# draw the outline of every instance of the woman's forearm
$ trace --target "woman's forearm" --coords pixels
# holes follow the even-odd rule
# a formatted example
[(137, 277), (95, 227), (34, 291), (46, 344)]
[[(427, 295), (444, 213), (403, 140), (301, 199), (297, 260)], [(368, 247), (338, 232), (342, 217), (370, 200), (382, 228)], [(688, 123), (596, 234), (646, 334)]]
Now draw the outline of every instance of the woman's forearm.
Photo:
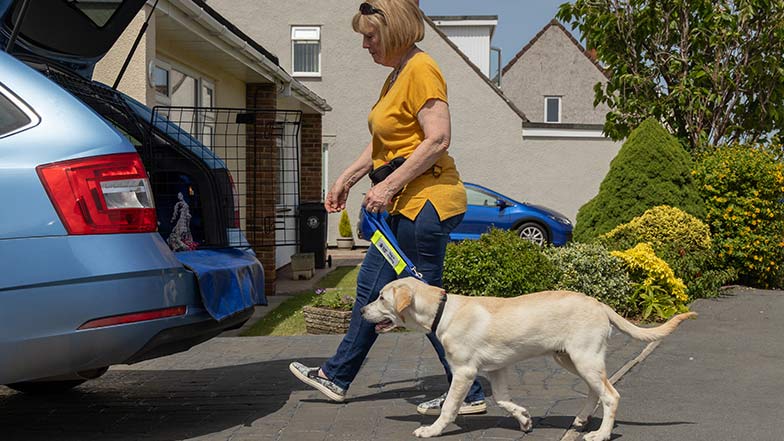
[(354, 162), (345, 169), (343, 173), (339, 176), (336, 182), (347, 189), (349, 189), (372, 170), (373, 165), (372, 160), (372, 143), (369, 143), (368, 145)]

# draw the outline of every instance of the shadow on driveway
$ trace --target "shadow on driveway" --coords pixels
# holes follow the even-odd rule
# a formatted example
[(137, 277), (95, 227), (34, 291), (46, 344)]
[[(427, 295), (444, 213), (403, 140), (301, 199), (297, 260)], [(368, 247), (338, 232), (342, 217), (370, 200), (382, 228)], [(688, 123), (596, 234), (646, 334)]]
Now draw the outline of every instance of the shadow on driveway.
[[(111, 370), (101, 378), (86, 383), (66, 393), (54, 395), (26, 395), (0, 386), (0, 425), (3, 429), (2, 440), (141, 440), (150, 439), (171, 441), (221, 432), (239, 425), (250, 425), (255, 421), (278, 411), (285, 405), (294, 391), (309, 389), (289, 374), (288, 365), (292, 360), (277, 360), (234, 366), (194, 370)], [(298, 359), (309, 365), (319, 365), (324, 359)]]

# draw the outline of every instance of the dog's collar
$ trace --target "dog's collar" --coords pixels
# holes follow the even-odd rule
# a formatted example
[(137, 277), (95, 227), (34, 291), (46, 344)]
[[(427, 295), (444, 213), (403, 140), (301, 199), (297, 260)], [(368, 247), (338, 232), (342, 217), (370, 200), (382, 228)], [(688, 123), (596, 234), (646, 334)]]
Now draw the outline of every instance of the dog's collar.
[(444, 311), (446, 302), (447, 300), (447, 296), (446, 292), (442, 289), (437, 311), (430, 329), (432, 334), (435, 334), (439, 323)]

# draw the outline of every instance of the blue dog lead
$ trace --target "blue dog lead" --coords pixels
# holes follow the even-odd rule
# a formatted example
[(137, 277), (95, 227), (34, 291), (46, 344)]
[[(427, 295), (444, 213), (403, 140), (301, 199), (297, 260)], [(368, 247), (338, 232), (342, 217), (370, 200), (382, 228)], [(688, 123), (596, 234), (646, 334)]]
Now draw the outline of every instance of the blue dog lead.
[(361, 212), (362, 218), (360, 227), (365, 238), (369, 240), (379, 251), (385, 259), (393, 268), (398, 276), (404, 271), (412, 276), (424, 281), (422, 274), (418, 272), (415, 266), (407, 256), (402, 251), (399, 244), (386, 221), (389, 216), (387, 212), (377, 213), (370, 213), (366, 211), (365, 207), (361, 207)]
[[(386, 221), (389, 215), (386, 211), (382, 213), (370, 213), (366, 211), (365, 206), (361, 208), (361, 222), (360, 226), (363, 236), (369, 239), (387, 261), (391, 265), (398, 275), (405, 271), (414, 277), (426, 283), (421, 273), (418, 272), (415, 266), (410, 260), (402, 251), (394, 235), (391, 231)], [(438, 307), (436, 314), (430, 328), (430, 331), (434, 336), (445, 308), (447, 297), (446, 292), (442, 290)]]

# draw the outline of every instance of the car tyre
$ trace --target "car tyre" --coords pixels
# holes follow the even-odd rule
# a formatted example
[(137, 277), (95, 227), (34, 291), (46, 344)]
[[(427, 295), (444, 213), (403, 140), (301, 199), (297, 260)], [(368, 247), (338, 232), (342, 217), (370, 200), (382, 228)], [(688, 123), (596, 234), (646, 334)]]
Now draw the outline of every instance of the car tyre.
[(547, 233), (546, 229), (536, 222), (525, 222), (517, 228), (518, 235), (522, 238), (531, 242), (539, 246), (543, 246), (549, 243), (548, 233)]

